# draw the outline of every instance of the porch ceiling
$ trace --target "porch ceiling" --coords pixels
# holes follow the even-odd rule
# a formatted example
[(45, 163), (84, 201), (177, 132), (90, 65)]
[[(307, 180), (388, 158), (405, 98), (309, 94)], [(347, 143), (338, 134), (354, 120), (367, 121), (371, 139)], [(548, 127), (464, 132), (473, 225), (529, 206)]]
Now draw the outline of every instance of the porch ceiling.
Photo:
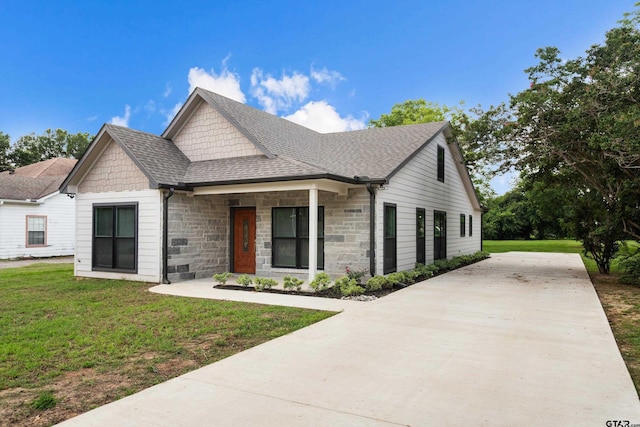
[(309, 190), (318, 190), (336, 193), (342, 195), (346, 195), (349, 188), (357, 187), (356, 185), (325, 179), (312, 179), (310, 180), (287, 181), (277, 182), (269, 182), (225, 185), (198, 187), (193, 189), (193, 196), (222, 194), (245, 193), (271, 192), (280, 191)]

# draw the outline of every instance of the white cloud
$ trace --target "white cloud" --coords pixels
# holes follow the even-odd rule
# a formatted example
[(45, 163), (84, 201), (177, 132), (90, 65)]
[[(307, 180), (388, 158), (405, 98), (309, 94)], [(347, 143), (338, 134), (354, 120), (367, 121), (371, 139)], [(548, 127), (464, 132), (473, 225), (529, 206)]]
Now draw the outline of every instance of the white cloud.
[(277, 79), (267, 73), (266, 77), (261, 69), (255, 68), (252, 73), (251, 78), (252, 95), (257, 98), (259, 103), (263, 106), (264, 110), (272, 114), (276, 114), (280, 110), (290, 108), (293, 102), (303, 102), (307, 97), (310, 90), (309, 77), (303, 74), (294, 71), (292, 75), (283, 74), (281, 79)]
[(334, 70), (329, 70), (325, 67), (320, 70), (315, 70), (312, 65), (311, 70), (311, 78), (319, 83), (327, 83), (333, 88), (341, 81), (346, 80), (340, 73)]
[(165, 86), (165, 89), (163, 93), (163, 97), (165, 98), (169, 96), (172, 92), (172, 90), (173, 90), (171, 85), (168, 81)]
[(165, 110), (165, 116), (166, 118), (164, 123), (163, 124), (164, 126), (168, 126), (183, 105), (183, 102), (178, 102), (170, 111), (166, 112)]
[(116, 116), (112, 117), (110, 123), (116, 125), (125, 127), (129, 127), (128, 125), (130, 117), (131, 117), (131, 108), (129, 105), (125, 105), (125, 112), (123, 116)]
[(144, 108), (147, 112), (151, 113), (155, 112), (157, 107), (155, 102), (154, 100), (150, 100), (145, 104)]
[(98, 115), (93, 115), (95, 116), (91, 116), (87, 118), (87, 121), (91, 122), (95, 121), (98, 117)]
[(246, 98), (240, 87), (240, 76), (229, 71), (225, 66), (226, 59), (223, 63), (223, 70), (218, 74), (212, 69), (210, 73), (203, 69), (196, 67), (191, 68), (188, 74), (189, 94), (197, 87), (212, 91), (219, 94), (237, 101), (244, 103), (246, 102)]
[(350, 115), (346, 117), (341, 117), (334, 107), (330, 105), (325, 101), (310, 101), (293, 114), (283, 117), (286, 119), (319, 132), (324, 133), (364, 129), (366, 125), (365, 122), (366, 118), (359, 120)]

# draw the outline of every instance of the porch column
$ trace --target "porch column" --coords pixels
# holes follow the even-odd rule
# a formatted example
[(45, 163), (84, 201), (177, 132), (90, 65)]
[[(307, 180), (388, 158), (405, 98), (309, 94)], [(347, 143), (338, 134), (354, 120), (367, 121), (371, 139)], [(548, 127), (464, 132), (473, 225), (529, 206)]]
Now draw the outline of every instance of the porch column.
[(317, 246), (318, 236), (318, 231), (317, 227), (318, 221), (318, 191), (315, 187), (309, 190), (309, 259), (309, 265), (308, 269), (309, 273), (309, 283), (315, 278), (317, 271), (317, 258), (318, 250)]

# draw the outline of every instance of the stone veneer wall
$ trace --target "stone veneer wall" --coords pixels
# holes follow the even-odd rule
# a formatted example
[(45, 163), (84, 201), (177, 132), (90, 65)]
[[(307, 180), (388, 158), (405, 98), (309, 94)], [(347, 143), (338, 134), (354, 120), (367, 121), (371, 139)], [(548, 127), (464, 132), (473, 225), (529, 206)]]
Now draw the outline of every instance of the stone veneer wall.
[(78, 192), (83, 193), (94, 192), (92, 193), (114, 191), (112, 192), (129, 191), (135, 191), (144, 190), (149, 188), (149, 180), (124, 151), (120, 147), (116, 142), (111, 141), (107, 146), (97, 162), (83, 179), (79, 185)]
[[(308, 206), (308, 191), (303, 191), (278, 192), (192, 197), (177, 193), (169, 201), (169, 280), (176, 281), (207, 277), (217, 273), (230, 270), (229, 247), (229, 220), (231, 207), (256, 207), (256, 275), (264, 277), (276, 277), (291, 275), (307, 280), (307, 270), (271, 268), (271, 223), (273, 207), (287, 207)], [(325, 222), (325, 271), (335, 278), (343, 276), (347, 266), (354, 270), (369, 269), (369, 195), (366, 188), (353, 188), (344, 196), (323, 191), (319, 191), (319, 205), (324, 206)]]
[(244, 156), (259, 155), (264, 154), (217, 111), (206, 103), (203, 102), (179, 132), (173, 139), (174, 144), (192, 161), (199, 161)]
[(195, 197), (180, 193), (176, 193), (169, 200), (168, 243), (168, 277), (171, 282), (209, 277), (215, 273), (227, 271), (229, 267), (228, 247), (229, 243), (229, 209), (223, 196), (211, 196)]

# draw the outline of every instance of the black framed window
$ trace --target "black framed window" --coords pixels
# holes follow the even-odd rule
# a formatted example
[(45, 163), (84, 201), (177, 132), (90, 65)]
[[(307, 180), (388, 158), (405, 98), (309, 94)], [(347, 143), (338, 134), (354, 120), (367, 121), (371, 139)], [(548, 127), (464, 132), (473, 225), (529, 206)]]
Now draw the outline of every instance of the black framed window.
[[(308, 268), (309, 264), (309, 207), (289, 207), (285, 208), (272, 208), (272, 267), (301, 268)], [(318, 207), (318, 239), (317, 268), (324, 269), (324, 207)]]
[(469, 237), (472, 237), (473, 235), (473, 216), (471, 215), (469, 215), (469, 222), (468, 227), (469, 225), (469, 229), (468, 233)]
[(438, 181), (444, 182), (445, 178), (445, 151), (444, 147), (441, 146), (437, 146), (437, 177)]
[(447, 223), (446, 212), (442, 211), (434, 211), (434, 260), (443, 259), (447, 259)]
[(383, 273), (385, 274), (397, 271), (397, 209), (395, 204), (389, 204), (385, 203), (384, 206), (384, 248)]
[(460, 237), (465, 237), (466, 227), (466, 218), (465, 214), (460, 214)]
[(425, 209), (417, 208), (416, 211), (416, 262), (424, 264), (426, 259), (425, 256)]
[(92, 267), (96, 270), (113, 270), (131, 272), (137, 272), (137, 237), (138, 231), (137, 216), (137, 204), (119, 204), (115, 205), (93, 205), (93, 248)]

